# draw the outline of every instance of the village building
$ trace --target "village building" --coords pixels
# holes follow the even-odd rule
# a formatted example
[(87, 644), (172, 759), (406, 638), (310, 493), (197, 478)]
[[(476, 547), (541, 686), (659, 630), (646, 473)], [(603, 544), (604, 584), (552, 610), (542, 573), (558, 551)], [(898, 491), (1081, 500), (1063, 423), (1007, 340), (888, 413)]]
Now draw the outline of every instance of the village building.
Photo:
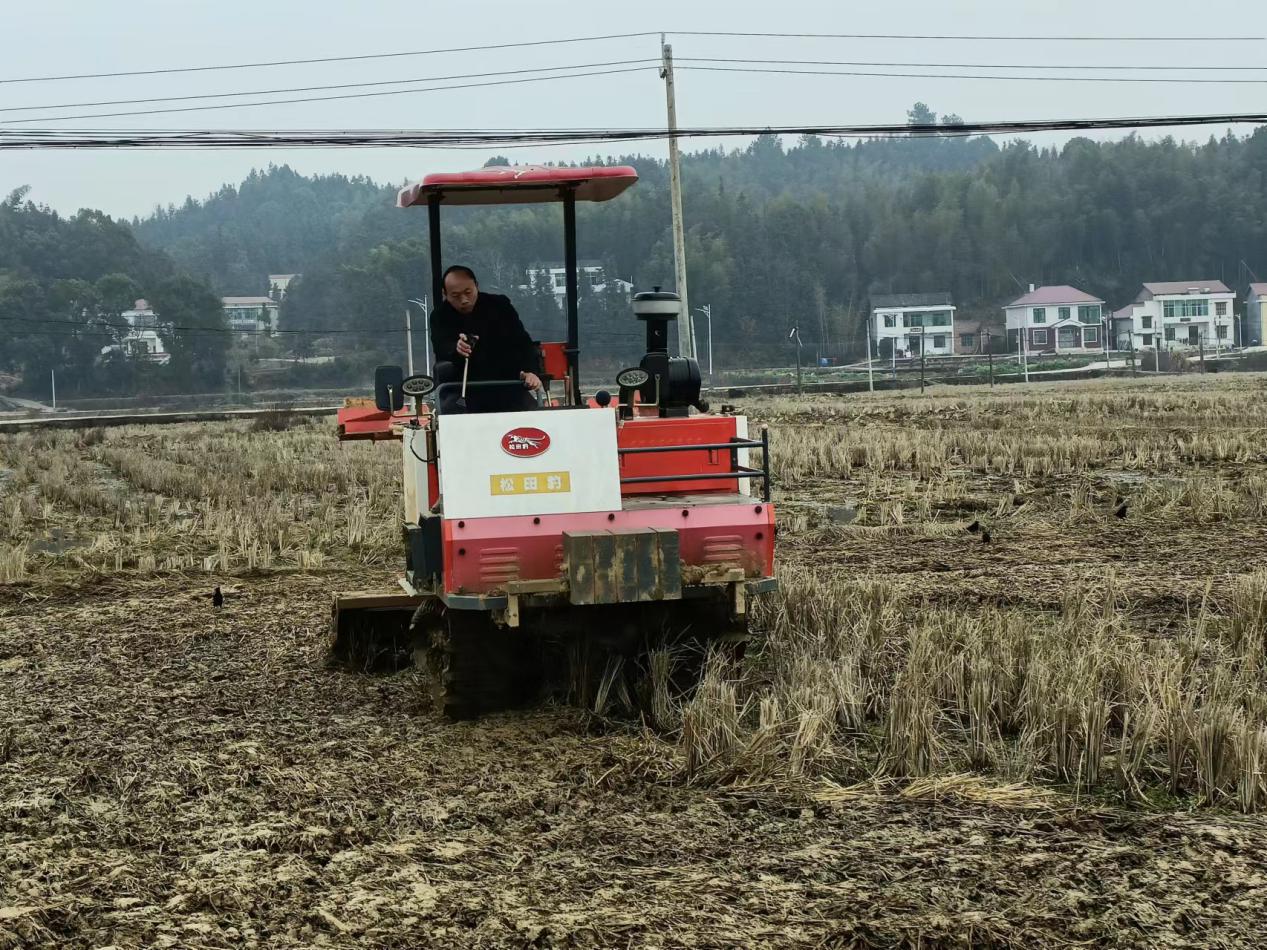
[(1112, 321), (1115, 344), (1118, 349), (1171, 349), (1208, 347), (1217, 350), (1234, 344), (1234, 292), (1219, 280), (1145, 282), (1134, 300), (1114, 313)]
[(875, 355), (885, 357), (907, 357), (951, 355), (956, 351), (955, 334), (955, 307), (950, 293), (875, 295), (871, 297), (871, 331)]
[(1035, 287), (1031, 284), (1028, 292), (1004, 306), (1010, 352), (1072, 354), (1104, 349), (1102, 321), (1104, 301), (1072, 286), (1062, 285)]

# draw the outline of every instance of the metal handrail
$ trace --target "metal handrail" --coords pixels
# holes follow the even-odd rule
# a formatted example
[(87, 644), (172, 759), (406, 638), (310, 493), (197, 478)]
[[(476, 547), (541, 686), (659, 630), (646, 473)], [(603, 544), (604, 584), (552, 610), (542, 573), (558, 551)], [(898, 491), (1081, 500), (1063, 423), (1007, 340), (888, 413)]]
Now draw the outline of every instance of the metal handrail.
[(721, 443), (709, 443), (678, 445), (618, 448), (618, 454), (638, 454), (689, 451), (694, 450), (727, 450), (749, 448), (763, 449), (765, 445), (761, 441), (747, 440), (736, 440), (731, 442)]
[[(768, 430), (763, 427), (761, 441), (734, 439), (726, 443), (710, 443), (664, 446), (618, 448), (618, 455), (726, 449), (732, 450), (733, 470), (725, 472), (696, 473), (675, 475), (656, 475), (624, 477), (619, 480), (621, 484), (641, 484), (665, 482), (681, 482), (728, 479), (759, 478), (763, 479), (763, 500), (769, 503), (771, 495), (770, 463)], [(763, 450), (762, 469), (744, 468), (738, 464), (738, 450), (743, 448), (759, 448)]]

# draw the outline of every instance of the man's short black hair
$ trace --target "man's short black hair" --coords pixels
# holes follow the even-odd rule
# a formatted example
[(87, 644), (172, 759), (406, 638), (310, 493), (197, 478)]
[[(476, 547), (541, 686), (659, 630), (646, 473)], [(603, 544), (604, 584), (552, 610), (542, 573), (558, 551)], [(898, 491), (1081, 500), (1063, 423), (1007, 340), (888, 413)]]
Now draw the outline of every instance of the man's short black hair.
[(445, 270), (442, 276), (442, 285), (450, 274), (457, 273), (466, 276), (478, 285), (478, 280), (473, 270), (467, 266), (461, 265), (452, 265)]

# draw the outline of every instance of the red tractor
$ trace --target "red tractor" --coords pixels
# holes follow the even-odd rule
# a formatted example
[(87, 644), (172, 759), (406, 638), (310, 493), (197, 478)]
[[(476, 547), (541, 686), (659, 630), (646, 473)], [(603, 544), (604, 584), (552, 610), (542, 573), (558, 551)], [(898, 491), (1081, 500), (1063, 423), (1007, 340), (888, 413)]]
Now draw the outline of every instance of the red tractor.
[[(616, 375), (616, 398), (603, 390), (584, 400), (580, 389), (577, 298), (576, 202), (611, 200), (638, 180), (631, 167), (557, 168), (512, 166), (430, 176), (398, 193), (399, 207), (428, 207), (433, 299), (441, 299), (441, 206), (562, 202), (564, 215), (567, 342), (540, 344), (544, 395), (537, 410), (472, 414), (442, 411), (444, 389), (427, 376), (402, 377), (398, 367), (379, 368), (374, 409), (344, 409), (339, 416), (339, 438), (401, 438), (403, 460), (405, 567), (399, 590), (335, 594), (333, 613), (334, 653), (356, 663), (420, 661), (427, 670), (437, 708), (452, 717), (468, 717), (532, 699), (544, 665), (593, 647), (621, 657), (666, 640), (743, 639), (751, 597), (774, 589), (775, 520), (770, 498), (768, 436), (764, 426), (754, 438), (743, 415), (709, 413), (696, 361), (668, 355), (668, 328), (681, 309), (677, 295), (657, 292), (635, 294), (632, 310), (646, 327), (646, 354), (638, 365)], [(470, 386), (523, 386), (519, 379)], [(753, 450), (761, 451), (760, 468), (748, 459)]]

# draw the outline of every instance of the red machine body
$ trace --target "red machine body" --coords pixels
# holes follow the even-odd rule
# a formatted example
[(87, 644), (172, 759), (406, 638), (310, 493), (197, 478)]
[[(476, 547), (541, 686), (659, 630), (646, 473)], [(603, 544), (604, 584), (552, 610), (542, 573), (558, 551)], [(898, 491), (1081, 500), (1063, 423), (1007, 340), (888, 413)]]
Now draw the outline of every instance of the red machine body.
[[(762, 497), (743, 494), (737, 476), (739, 450), (704, 448), (694, 451), (682, 447), (698, 444), (711, 446), (746, 437), (736, 416), (701, 416), (671, 419), (647, 418), (622, 421), (616, 432), (620, 463), (622, 505), (620, 511), (442, 520), (445, 592), (472, 596), (504, 591), (510, 582), (547, 581), (559, 578), (564, 572), (563, 533), (658, 528), (677, 532), (681, 564), (712, 576), (732, 572), (743, 578), (774, 576), (775, 507)], [(624, 450), (675, 447), (674, 451), (641, 453)], [(625, 482), (626, 478), (651, 478), (664, 475), (665, 481)], [(596, 408), (582, 411), (614, 411)]]

